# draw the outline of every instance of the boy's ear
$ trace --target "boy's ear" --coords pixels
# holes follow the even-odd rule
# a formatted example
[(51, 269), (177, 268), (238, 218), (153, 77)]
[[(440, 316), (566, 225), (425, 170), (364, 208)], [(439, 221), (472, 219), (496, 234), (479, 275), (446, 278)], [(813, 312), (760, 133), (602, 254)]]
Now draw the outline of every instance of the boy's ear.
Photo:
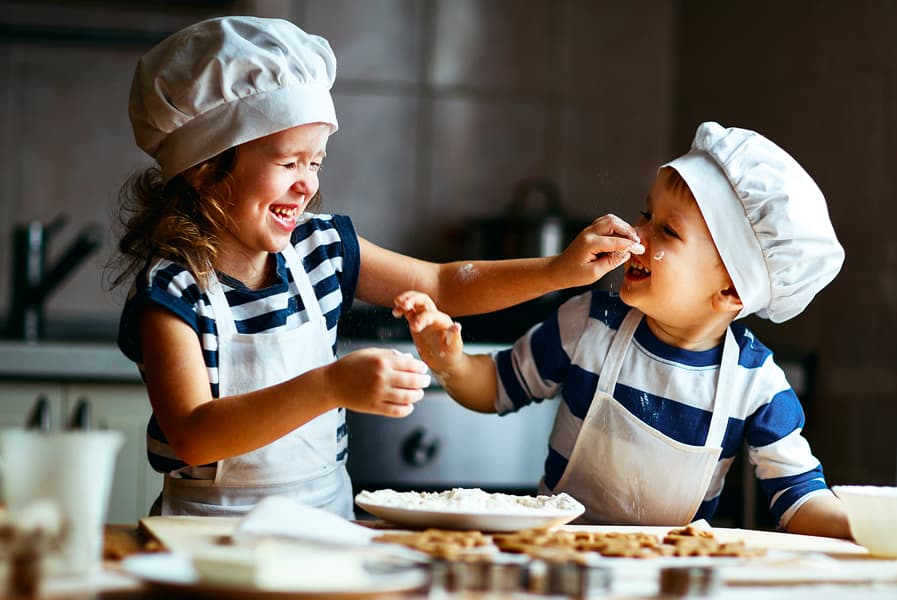
[(743, 304), (738, 293), (731, 282), (728, 287), (720, 290), (718, 293), (714, 294), (712, 302), (715, 309), (721, 312), (734, 312), (739, 313), (743, 308)]

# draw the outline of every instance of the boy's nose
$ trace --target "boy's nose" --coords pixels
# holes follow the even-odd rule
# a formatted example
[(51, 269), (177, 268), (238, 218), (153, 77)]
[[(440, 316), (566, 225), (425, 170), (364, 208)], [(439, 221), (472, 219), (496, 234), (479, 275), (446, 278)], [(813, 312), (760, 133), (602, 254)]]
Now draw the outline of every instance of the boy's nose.
[(645, 223), (640, 225), (635, 225), (634, 228), (642, 244), (645, 245), (649, 241), (650, 237), (647, 225)]

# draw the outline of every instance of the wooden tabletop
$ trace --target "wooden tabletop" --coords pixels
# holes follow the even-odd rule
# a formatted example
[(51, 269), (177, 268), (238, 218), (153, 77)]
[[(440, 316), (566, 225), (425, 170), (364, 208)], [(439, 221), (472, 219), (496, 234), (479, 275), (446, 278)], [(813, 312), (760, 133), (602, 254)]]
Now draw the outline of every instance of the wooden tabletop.
[[(829, 582), (821, 585), (805, 582), (799, 585), (784, 585), (760, 584), (749, 589), (736, 585), (729, 584), (721, 589), (716, 596), (717, 600), (726, 600), (730, 598), (746, 598), (745, 593), (749, 592), (749, 598), (761, 600), (793, 600), (804, 597), (816, 600), (839, 599), (846, 597), (873, 600), (897, 597), (897, 578), (892, 582)], [(746, 536), (757, 543), (772, 548), (789, 549), (796, 552), (806, 552), (808, 556), (818, 556), (842, 561), (846, 560), (867, 562), (865, 550), (849, 542), (769, 532), (723, 529), (714, 529), (715, 534), (721, 538)], [(147, 530), (137, 524), (107, 525), (104, 549), (104, 569), (110, 573), (121, 573), (120, 562), (123, 558), (136, 553), (152, 552), (164, 550), (160, 543), (147, 534)], [(76, 593), (65, 595), (54, 594), (46, 597), (63, 600), (161, 600), (168, 597), (163, 593), (148, 586), (132, 581), (126, 587), (95, 590), (89, 593)], [(206, 532), (218, 531), (221, 525), (203, 525)], [(897, 560), (884, 563), (889, 569), (897, 568)], [(411, 598), (425, 598), (419, 594), (411, 594)], [(610, 595), (607, 600), (624, 596)]]

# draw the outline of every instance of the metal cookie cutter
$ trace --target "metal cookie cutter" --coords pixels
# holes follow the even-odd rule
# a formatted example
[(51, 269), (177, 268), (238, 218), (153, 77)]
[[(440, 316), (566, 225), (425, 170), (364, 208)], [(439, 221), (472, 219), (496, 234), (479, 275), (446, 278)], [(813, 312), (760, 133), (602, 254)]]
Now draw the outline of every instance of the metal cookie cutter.
[(688, 567), (667, 567), (660, 570), (659, 592), (663, 596), (690, 597), (707, 597), (715, 595), (721, 586), (721, 578), (719, 572), (711, 567), (692, 566)]

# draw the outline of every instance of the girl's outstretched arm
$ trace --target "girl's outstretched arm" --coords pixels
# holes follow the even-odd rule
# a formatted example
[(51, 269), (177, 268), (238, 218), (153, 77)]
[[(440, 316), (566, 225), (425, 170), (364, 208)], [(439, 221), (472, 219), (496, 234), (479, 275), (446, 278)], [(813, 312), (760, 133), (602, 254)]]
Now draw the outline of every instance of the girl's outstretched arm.
[(361, 268), (356, 295), (359, 299), (383, 306), (392, 306), (395, 296), (407, 290), (416, 290), (429, 295), (440, 309), (453, 316), (485, 313), (508, 307), (560, 289), (589, 285), (629, 259), (629, 254), (645, 252), (636, 233), (628, 223), (613, 215), (606, 215), (597, 219), (580, 233), (563, 253), (555, 256), (494, 261), (462, 261), (440, 264), (419, 260), (387, 250), (360, 237)]

